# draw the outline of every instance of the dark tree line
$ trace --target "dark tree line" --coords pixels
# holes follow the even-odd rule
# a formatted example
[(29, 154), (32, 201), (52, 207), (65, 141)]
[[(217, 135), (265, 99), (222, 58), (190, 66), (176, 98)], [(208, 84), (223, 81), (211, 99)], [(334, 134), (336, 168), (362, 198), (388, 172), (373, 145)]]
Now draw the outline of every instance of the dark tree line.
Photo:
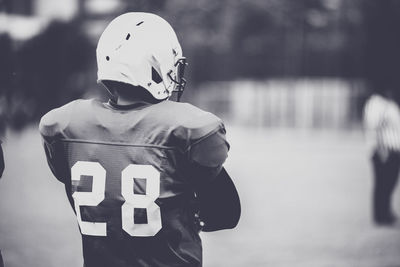
[(53, 22), (41, 34), (23, 43), (12, 42), (6, 34), (0, 40), (1, 57), (0, 66), (0, 85), (2, 104), (0, 109), (3, 125), (6, 120), (13, 128), (20, 128), (30, 121), (35, 120), (52, 108), (62, 105), (71, 100), (82, 96), (88, 83), (88, 74), (95, 58), (95, 52), (93, 46), (82, 32), (78, 24), (74, 23)]
[(381, 0), (379, 1), (366, 1), (364, 6), (365, 14), (366, 32), (364, 65), (365, 63), (365, 75), (368, 80), (372, 90), (382, 91), (388, 89), (400, 91), (400, 2), (395, 0)]

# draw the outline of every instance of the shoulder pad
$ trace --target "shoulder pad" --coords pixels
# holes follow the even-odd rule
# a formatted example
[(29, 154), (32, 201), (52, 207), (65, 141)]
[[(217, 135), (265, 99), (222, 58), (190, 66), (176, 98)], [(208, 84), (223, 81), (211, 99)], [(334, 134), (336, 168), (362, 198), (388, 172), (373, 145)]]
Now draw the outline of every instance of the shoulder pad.
[(61, 133), (65, 129), (69, 123), (73, 109), (74, 109), (78, 101), (79, 100), (75, 100), (61, 107), (52, 110), (45, 114), (41, 119), (39, 125), (39, 130), (42, 136), (47, 136), (51, 137)]
[(179, 111), (183, 114), (179, 116), (178, 123), (173, 131), (173, 135), (180, 141), (185, 143), (187, 149), (190, 145), (203, 138), (222, 129), (224, 132), (224, 125), (221, 119), (209, 112), (204, 111), (192, 105), (188, 104), (183, 104), (182, 109)]

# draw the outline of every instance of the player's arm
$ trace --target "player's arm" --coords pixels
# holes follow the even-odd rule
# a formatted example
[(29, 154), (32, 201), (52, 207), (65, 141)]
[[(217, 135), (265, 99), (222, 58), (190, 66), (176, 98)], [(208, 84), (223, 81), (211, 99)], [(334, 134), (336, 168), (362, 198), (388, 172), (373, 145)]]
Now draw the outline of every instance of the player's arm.
[(241, 210), (240, 202), (237, 190), (231, 178), (222, 166), (226, 159), (229, 147), (225, 137), (225, 130), (222, 125), (217, 131), (208, 135), (192, 145), (190, 149), (189, 157), (191, 162), (190, 167), (192, 171), (193, 183), (195, 185), (199, 208), (200, 219), (204, 224), (202, 230), (207, 232), (233, 228), (237, 225), (240, 218)]
[(48, 165), (54, 176), (61, 182), (65, 183), (69, 170), (66, 165), (66, 162), (63, 150), (62, 145), (59, 141), (50, 139), (43, 138), (43, 144), (45, 152)]
[(241, 213), (241, 209), (239, 196), (235, 186), (231, 178), (224, 167), (220, 172), (208, 185), (198, 189), (197, 193), (199, 201), (200, 218), (204, 225), (201, 231), (208, 232), (226, 229), (231, 229), (237, 226)]
[(60, 108), (52, 110), (42, 117), (39, 126), (39, 130), (42, 137), (43, 144), (48, 164), (54, 176), (60, 181), (64, 183), (69, 174), (69, 170), (66, 166), (67, 162), (65, 158), (65, 154), (62, 142), (60, 141), (63, 137), (65, 128), (68, 124), (70, 115), (70, 110), (74, 109), (70, 103)]
[(1, 143), (2, 143), (0, 139), (0, 178), (1, 178), (5, 167), (4, 158), (3, 151)]

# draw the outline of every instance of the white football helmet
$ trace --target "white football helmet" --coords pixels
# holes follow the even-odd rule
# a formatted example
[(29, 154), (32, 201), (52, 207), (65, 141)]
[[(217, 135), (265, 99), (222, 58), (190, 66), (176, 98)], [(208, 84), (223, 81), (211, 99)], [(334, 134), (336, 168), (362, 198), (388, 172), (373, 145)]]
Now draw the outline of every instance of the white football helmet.
[(106, 27), (99, 40), (96, 51), (98, 68), (98, 82), (109, 80), (121, 82), (136, 86), (140, 86), (147, 90), (156, 99), (161, 100), (169, 98), (173, 91), (178, 91), (178, 99), (183, 91), (186, 82), (183, 77), (186, 60), (182, 55), (182, 50), (175, 33), (170, 24), (162, 18), (154, 14), (139, 12), (130, 12), (117, 17)]

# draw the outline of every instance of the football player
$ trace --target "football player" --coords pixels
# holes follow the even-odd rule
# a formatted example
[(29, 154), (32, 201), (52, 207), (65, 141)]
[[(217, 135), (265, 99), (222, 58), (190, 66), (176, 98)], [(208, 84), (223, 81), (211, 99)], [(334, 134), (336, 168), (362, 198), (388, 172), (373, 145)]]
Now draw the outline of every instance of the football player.
[(106, 88), (110, 96), (108, 103), (102, 103), (96, 100), (77, 100), (51, 111), (42, 117), (39, 128), (44, 141), (44, 146), (49, 166), (56, 178), (65, 184), (67, 195), (76, 214), (82, 237), (85, 267), (172, 266), (202, 266), (202, 248), (199, 231), (213, 231), (233, 228), (237, 225), (240, 215), (240, 203), (235, 186), (223, 166), (229, 149), (223, 122), (216, 116), (186, 103), (181, 103), (168, 100), (174, 90), (180, 98), (185, 84), (183, 76), (186, 61), (174, 30), (164, 19), (154, 14), (133, 12), (124, 14), (114, 19), (103, 32), (97, 45), (98, 82)]

